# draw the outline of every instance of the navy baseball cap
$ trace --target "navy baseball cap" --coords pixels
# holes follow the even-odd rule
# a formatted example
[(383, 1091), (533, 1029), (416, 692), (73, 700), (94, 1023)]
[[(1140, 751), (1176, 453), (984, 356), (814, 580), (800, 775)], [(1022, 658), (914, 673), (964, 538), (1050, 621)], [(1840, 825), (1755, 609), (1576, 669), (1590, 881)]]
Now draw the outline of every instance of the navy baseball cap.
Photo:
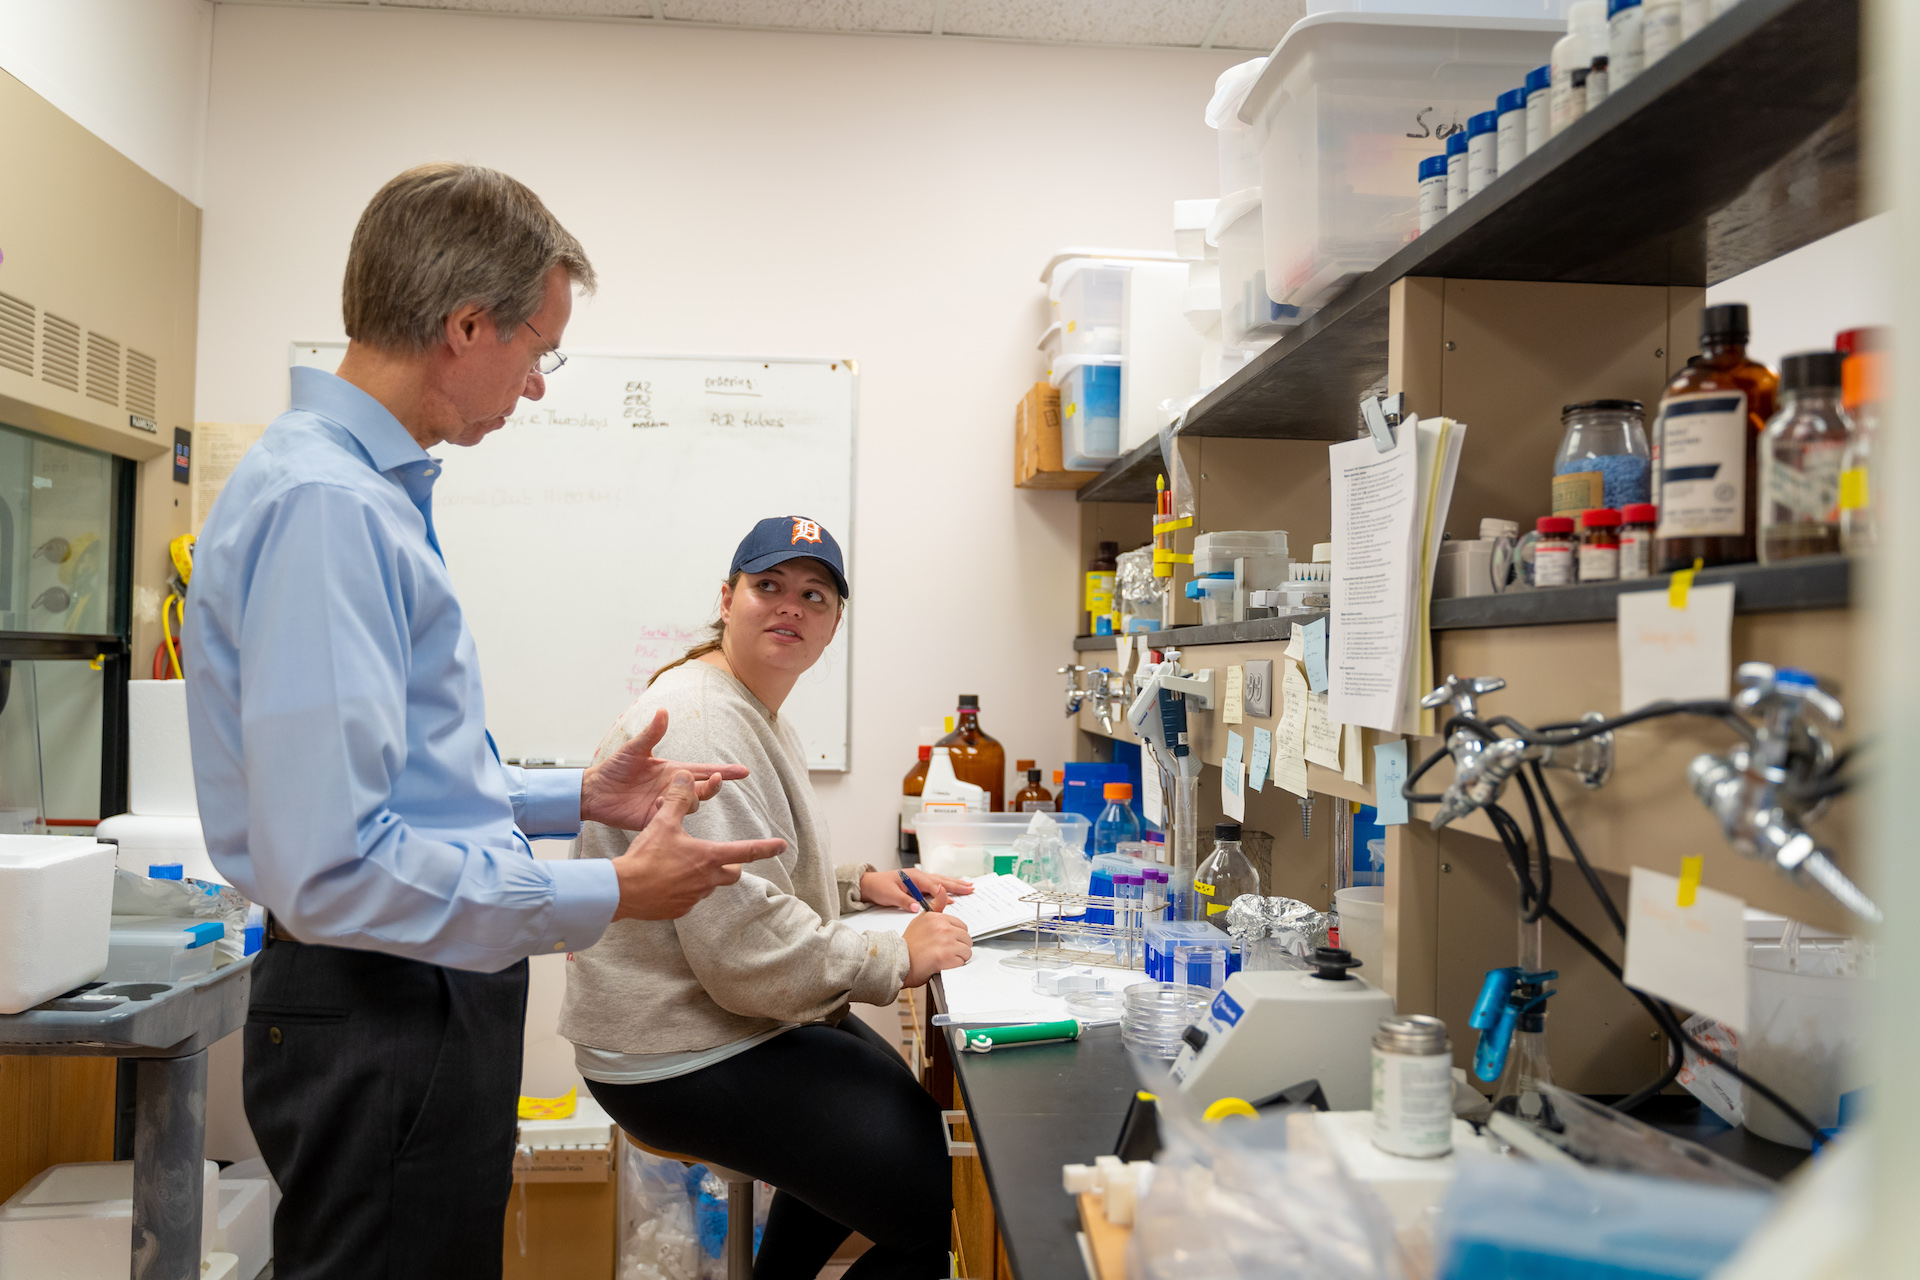
[(728, 573), (729, 578), (740, 572), (755, 573), (796, 558), (814, 558), (827, 566), (843, 600), (851, 597), (840, 547), (831, 534), (815, 519), (798, 516), (768, 518), (759, 521), (739, 545)]

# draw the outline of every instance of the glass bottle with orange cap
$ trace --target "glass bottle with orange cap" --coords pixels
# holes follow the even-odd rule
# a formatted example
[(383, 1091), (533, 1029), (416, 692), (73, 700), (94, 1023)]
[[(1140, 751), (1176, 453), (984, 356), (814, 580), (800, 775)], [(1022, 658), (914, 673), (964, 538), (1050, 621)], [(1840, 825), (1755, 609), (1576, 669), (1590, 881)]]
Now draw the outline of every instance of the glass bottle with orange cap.
[(1121, 844), (1141, 841), (1140, 821), (1131, 808), (1132, 784), (1124, 782), (1109, 782), (1104, 784), (1103, 791), (1106, 806), (1094, 824), (1088, 852), (1092, 855), (1118, 852)]
[(1839, 494), (1841, 542), (1844, 550), (1854, 555), (1871, 549), (1877, 544), (1877, 513), (1884, 496), (1881, 481), (1874, 476), (1874, 455), (1884, 402), (1887, 335), (1885, 328), (1871, 327), (1844, 331), (1837, 336), (1836, 347), (1845, 357), (1842, 372), (1842, 407), (1850, 426), (1849, 442), (1842, 455)]

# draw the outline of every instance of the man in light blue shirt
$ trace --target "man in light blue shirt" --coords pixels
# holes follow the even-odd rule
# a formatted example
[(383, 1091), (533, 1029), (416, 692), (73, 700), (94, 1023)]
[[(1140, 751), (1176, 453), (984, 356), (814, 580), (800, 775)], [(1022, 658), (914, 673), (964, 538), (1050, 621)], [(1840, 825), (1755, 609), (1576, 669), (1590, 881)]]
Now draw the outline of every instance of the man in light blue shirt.
[[(254, 964), (243, 1087), (250, 1124), (284, 1196), (275, 1220), (276, 1274), (286, 1280), (379, 1275), (497, 1277), (513, 1146), (529, 955), (588, 948), (615, 918), (673, 919), (752, 861), (782, 852), (780, 839), (711, 843), (687, 835), (680, 818), (745, 768), (654, 759), (665, 716), (626, 750), (590, 770), (521, 770), (503, 765), (486, 730), (478, 660), (434, 532), (431, 495), (442, 465), (426, 447), (477, 444), (557, 369), (574, 286), (594, 284), (584, 251), (527, 188), (491, 170), (447, 163), (408, 170), (375, 195), (352, 238), (343, 297), (350, 347), (337, 375), (295, 369), (292, 404), (237, 467), (198, 541), (184, 634), (192, 755), (208, 852), (229, 881), (272, 913), (268, 942)], [(528, 838), (573, 836), (584, 818), (640, 833), (622, 858), (535, 861)]]

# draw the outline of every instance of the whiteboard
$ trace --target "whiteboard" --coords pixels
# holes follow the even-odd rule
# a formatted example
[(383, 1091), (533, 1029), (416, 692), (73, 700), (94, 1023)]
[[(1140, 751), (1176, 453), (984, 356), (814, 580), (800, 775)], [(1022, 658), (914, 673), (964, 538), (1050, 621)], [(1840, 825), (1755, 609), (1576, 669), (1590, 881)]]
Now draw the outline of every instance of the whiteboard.
[[(434, 525), (479, 653), (489, 725), (504, 759), (583, 764), (654, 672), (705, 637), (733, 551), (758, 518), (801, 514), (825, 524), (851, 561), (853, 456), (858, 370), (848, 361), (570, 353), (539, 402), (522, 401), (506, 426), (469, 450), (445, 445), (435, 453), (445, 464), (432, 496)], [(795, 688), (780, 713), (793, 719), (813, 770), (845, 771), (849, 764), (850, 614), (833, 643)], [(294, 343), (291, 363), (334, 371), (345, 343)]]

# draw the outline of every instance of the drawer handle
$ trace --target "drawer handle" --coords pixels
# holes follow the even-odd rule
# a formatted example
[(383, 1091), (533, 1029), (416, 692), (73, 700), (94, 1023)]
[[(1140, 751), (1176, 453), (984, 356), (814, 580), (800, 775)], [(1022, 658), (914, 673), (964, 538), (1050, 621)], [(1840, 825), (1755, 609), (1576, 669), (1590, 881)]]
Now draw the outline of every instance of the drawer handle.
[(964, 1109), (942, 1111), (941, 1115), (943, 1124), (947, 1129), (947, 1150), (950, 1157), (961, 1158), (977, 1158), (977, 1143), (958, 1141), (951, 1136), (951, 1125), (969, 1122), (967, 1113)]

